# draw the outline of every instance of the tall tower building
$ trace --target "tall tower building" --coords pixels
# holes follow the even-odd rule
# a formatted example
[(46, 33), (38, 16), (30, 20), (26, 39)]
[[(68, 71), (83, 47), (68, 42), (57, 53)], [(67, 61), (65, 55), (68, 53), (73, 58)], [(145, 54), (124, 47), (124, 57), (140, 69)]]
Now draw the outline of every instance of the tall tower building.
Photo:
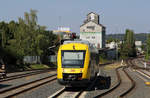
[(99, 15), (95, 13), (91, 12), (92, 13), (87, 14), (87, 19), (83, 22), (85, 23), (81, 25), (80, 28), (80, 39), (85, 40), (87, 40), (91, 43), (95, 45), (98, 49), (106, 47), (105, 46), (105, 29), (106, 29), (101, 23), (100, 25), (99, 19)]

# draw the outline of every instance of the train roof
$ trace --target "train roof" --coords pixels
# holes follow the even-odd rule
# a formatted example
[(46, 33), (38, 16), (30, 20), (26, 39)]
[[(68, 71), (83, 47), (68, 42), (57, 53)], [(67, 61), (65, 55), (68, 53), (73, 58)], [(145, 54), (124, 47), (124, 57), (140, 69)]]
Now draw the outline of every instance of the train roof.
[(78, 43), (85, 44), (89, 46), (91, 52), (99, 53), (98, 52), (98, 50), (95, 45), (90, 43), (89, 41), (81, 40), (75, 40), (71, 41), (64, 41), (63, 46), (65, 44), (74, 43)]
[(86, 44), (90, 46), (90, 45), (89, 41), (81, 40), (76, 40), (70, 41), (72, 40), (68, 41), (64, 41), (63, 45), (64, 44), (75, 43), (77, 43)]

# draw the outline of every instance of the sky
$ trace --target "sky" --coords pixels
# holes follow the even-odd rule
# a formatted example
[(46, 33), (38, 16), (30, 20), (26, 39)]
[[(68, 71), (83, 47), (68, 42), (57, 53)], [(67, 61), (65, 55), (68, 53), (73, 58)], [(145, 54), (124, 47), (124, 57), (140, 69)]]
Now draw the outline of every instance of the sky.
[(106, 34), (108, 34), (125, 33), (125, 29), (130, 29), (134, 30), (135, 33), (145, 33), (149, 32), (150, 34), (150, 0), (1, 0), (0, 3), (0, 21), (3, 21), (8, 22), (12, 20), (18, 21), (19, 16), (20, 17), (24, 18), (24, 12), (30, 12), (30, 9), (37, 10), (38, 22), (38, 24), (46, 26), (48, 30), (56, 30), (59, 26), (70, 27), (72, 32), (76, 32), (79, 33), (80, 29), (80, 25), (82, 25), (84, 20), (86, 19), (86, 15), (91, 12), (92, 12), (96, 13), (100, 15), (100, 23), (104, 25), (106, 28)]

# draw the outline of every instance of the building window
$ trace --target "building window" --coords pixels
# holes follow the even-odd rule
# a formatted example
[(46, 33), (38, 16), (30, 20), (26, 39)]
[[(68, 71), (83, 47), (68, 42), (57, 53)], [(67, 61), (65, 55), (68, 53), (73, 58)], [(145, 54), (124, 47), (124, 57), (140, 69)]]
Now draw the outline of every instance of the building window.
[(95, 26), (87, 26), (87, 30), (88, 29), (94, 30), (95, 28)]
[(92, 36), (92, 39), (95, 39), (95, 36)]

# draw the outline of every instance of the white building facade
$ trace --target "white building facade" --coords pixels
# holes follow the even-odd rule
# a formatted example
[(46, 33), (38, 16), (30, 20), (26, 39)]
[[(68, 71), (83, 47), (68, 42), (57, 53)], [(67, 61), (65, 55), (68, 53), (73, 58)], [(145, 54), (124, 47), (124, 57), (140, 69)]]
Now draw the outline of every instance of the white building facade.
[(80, 39), (85, 40), (87, 40), (91, 43), (95, 45), (98, 49), (106, 47), (105, 46), (105, 27), (103, 25), (99, 24), (99, 15), (96, 14), (92, 12), (87, 15), (87, 19), (85, 20), (83, 25), (80, 26)]
[(118, 43), (117, 43), (113, 41), (114, 42), (111, 42), (107, 44), (106, 45), (107, 48), (111, 49), (118, 48)]
[(142, 41), (135, 41), (135, 45), (137, 50), (140, 52), (142, 51), (141, 45), (142, 47)]

